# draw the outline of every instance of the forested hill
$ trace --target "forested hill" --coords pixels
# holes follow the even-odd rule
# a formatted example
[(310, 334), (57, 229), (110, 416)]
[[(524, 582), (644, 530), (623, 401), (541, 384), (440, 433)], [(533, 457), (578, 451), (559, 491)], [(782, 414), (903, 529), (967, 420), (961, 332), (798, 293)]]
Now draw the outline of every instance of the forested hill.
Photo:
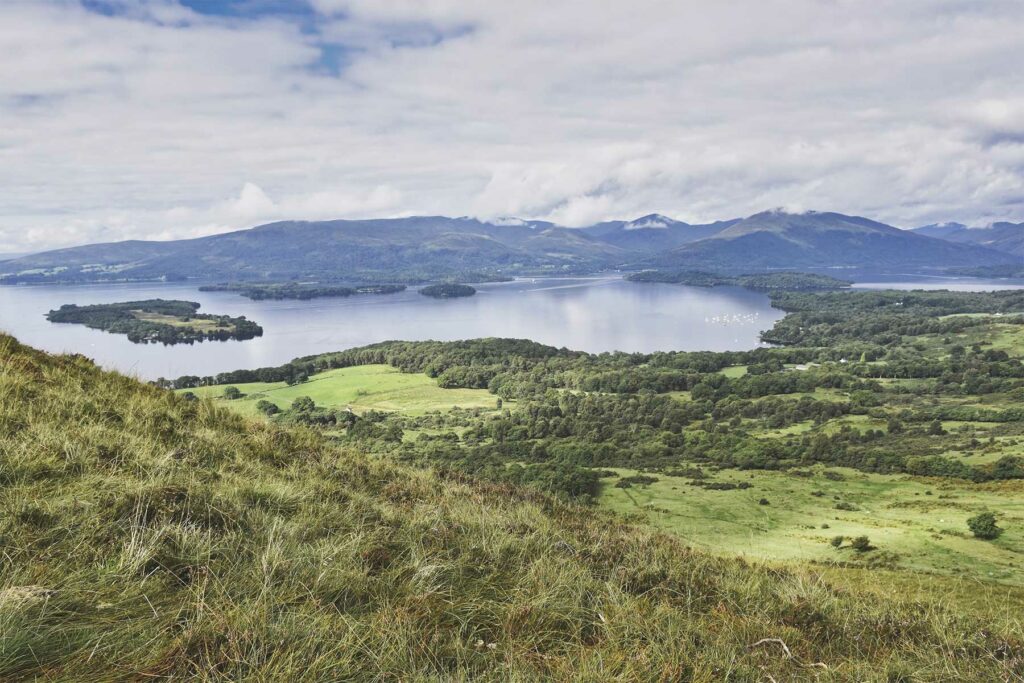
[(295, 278), (315, 280), (322, 284), (418, 282), (430, 280), (475, 281), (497, 276), (578, 274), (610, 269), (708, 270), (725, 273), (756, 273), (791, 269), (827, 271), (840, 276), (864, 272), (885, 273), (940, 272), (950, 268), (998, 266), (1021, 261), (1019, 256), (976, 245), (952, 243), (861, 218), (831, 213), (789, 214), (777, 211), (703, 225), (692, 225), (654, 214), (631, 221), (614, 221), (584, 228), (565, 228), (538, 221), (505, 221), (490, 223), (468, 218), (427, 217), (309, 222), (287, 221), (196, 239), (161, 242), (133, 241), (91, 245), (40, 253), (1, 263), (0, 284), (192, 279), (213, 282), (281, 282)]
[(755, 567), (690, 551), (684, 542), (528, 490), (396, 465), (333, 446), (311, 429), (247, 421), (207, 401), (193, 401), (98, 368), (81, 356), (47, 356), (0, 335), (0, 536), (3, 546), (0, 592), (0, 680), (58, 680), (632, 680), (805, 680), (1003, 680), (1020, 648), (1019, 638), (998, 620), (965, 614), (941, 604), (847, 587), (839, 590), (817, 571)]

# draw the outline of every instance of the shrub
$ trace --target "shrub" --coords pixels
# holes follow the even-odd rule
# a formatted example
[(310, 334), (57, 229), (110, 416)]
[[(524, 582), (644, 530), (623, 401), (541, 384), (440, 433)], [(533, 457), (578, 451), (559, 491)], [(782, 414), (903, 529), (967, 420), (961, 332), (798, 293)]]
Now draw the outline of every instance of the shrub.
[(237, 387), (231, 386), (227, 386), (223, 391), (223, 397), (228, 400), (235, 400), (241, 398), (243, 394)]
[(304, 412), (309, 412), (315, 409), (315, 403), (309, 396), (300, 396), (294, 400), (291, 407), (293, 411)]
[(862, 553), (874, 549), (871, 545), (868, 537), (863, 535), (854, 538), (851, 542), (851, 547), (858, 552)]
[(635, 475), (622, 478), (614, 485), (619, 488), (628, 488), (634, 485), (639, 485), (646, 486), (659, 481), (656, 477), (645, 475)]
[(257, 410), (265, 415), (270, 416), (277, 414), (280, 410), (277, 405), (265, 399), (261, 399), (256, 405)]
[(990, 512), (985, 512), (968, 519), (967, 522), (968, 527), (975, 537), (984, 540), (991, 540), (996, 538), (1004, 531), (996, 525), (996, 518), (994, 514)]
[(767, 498), (761, 498), (759, 501), (759, 505), (766, 506), (770, 504)]
[(836, 549), (840, 548), (844, 541), (845, 537), (841, 535), (837, 535), (830, 540), (830, 544)]

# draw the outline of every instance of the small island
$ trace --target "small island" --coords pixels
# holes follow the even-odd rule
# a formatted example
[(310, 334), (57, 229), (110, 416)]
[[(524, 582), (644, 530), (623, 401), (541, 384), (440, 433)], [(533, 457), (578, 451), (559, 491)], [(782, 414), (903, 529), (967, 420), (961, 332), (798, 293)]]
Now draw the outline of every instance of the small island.
[(443, 299), (466, 297), (473, 296), (477, 290), (471, 286), (463, 284), (449, 283), (444, 283), (426, 286), (419, 290), (420, 294), (434, 298)]
[(253, 300), (306, 300), (330, 297), (347, 297), (355, 295), (376, 294), (389, 294), (401, 292), (406, 289), (406, 285), (390, 284), (349, 286), (291, 282), (283, 283), (247, 283), (243, 282), (201, 286), (199, 290), (203, 292), (234, 292)]
[(678, 271), (672, 272), (649, 270), (630, 274), (626, 279), (635, 282), (652, 282), (678, 284), (701, 287), (736, 286), (755, 291), (765, 292), (780, 291), (832, 291), (848, 287), (853, 283), (824, 275), (796, 272), (780, 272), (732, 276), (700, 271)]
[(82, 306), (67, 304), (45, 315), (50, 322), (79, 324), (117, 334), (125, 334), (132, 343), (191, 344), (204, 341), (246, 340), (262, 336), (263, 328), (243, 316), (237, 317), (197, 313), (201, 304), (189, 301), (155, 299), (147, 300)]

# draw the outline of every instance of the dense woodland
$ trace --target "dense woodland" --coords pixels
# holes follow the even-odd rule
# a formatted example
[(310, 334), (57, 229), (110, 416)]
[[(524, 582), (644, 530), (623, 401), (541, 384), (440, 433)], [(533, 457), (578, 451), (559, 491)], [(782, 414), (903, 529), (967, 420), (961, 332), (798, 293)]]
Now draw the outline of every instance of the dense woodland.
[[(384, 450), (410, 461), (422, 461), (576, 496), (592, 496), (599, 486), (600, 468), (616, 466), (661, 472), (684, 463), (702, 463), (712, 468), (787, 469), (821, 463), (876, 472), (955, 477), (977, 481), (1024, 478), (1024, 460), (1011, 454), (979, 465), (941, 455), (952, 448), (983, 449), (969, 434), (945, 433), (942, 420), (981, 421), (1001, 425), (1002, 433), (1024, 437), (1024, 365), (1019, 358), (980, 342), (966, 347), (947, 343), (926, 354), (919, 348), (921, 335), (947, 337), (999, 321), (1014, 328), (1024, 325), (1024, 293), (870, 292), (773, 293), (773, 302), (791, 313), (763, 335), (780, 346), (741, 352), (604, 353), (595, 355), (550, 347), (524, 340), (492, 339), (455, 342), (390, 342), (297, 360), (281, 367), (223, 373), (213, 377), (184, 377), (163, 384), (177, 388), (259, 381), (301, 383), (317, 373), (334, 368), (381, 363), (435, 377), (440, 387), (485, 388), (494, 394), (498, 411), (465, 411), (414, 418), (384, 413), (354, 414), (304, 403), (273, 419), (319, 425), (371, 449)], [(848, 427), (765, 438), (766, 433), (802, 424), (820, 425), (850, 419), (869, 419), (880, 426), (864, 430)], [(408, 428), (422, 433), (412, 443), (401, 436)], [(743, 370), (736, 376), (722, 371), (731, 368)], [(1000, 400), (980, 405), (986, 396)], [(981, 312), (998, 316), (957, 315)]]
[(428, 297), (442, 299), (467, 297), (472, 296), (476, 293), (476, 289), (469, 285), (454, 283), (443, 283), (439, 284), (429, 285), (418, 290), (420, 294)]
[(72, 304), (67, 304), (49, 312), (46, 317), (50, 322), (79, 324), (117, 334), (124, 334), (134, 343), (188, 344), (210, 340), (244, 340), (262, 336), (263, 328), (243, 316), (235, 317), (198, 313), (199, 303), (186, 301), (154, 299), (150, 300), (80, 306)]
[(824, 291), (835, 290), (850, 286), (851, 282), (819, 274), (795, 272), (780, 272), (734, 276), (700, 271), (670, 271), (646, 270), (630, 274), (627, 279), (634, 282), (655, 282), (707, 287), (730, 285), (763, 292), (782, 291)]

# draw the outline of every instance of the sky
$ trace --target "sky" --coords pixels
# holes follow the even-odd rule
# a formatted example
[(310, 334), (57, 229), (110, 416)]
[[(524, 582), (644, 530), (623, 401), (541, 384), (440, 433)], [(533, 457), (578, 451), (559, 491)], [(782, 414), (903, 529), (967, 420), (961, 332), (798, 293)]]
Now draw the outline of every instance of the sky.
[(975, 225), (1024, 217), (1024, 3), (1019, 0), (502, 0), (1, 0), (0, 10), (0, 254), (123, 239), (174, 239), (211, 234), (277, 220), (433, 215), (538, 218), (572, 226), (657, 212), (690, 222), (708, 222), (774, 208), (836, 211), (870, 217), (903, 227), (953, 220)]

